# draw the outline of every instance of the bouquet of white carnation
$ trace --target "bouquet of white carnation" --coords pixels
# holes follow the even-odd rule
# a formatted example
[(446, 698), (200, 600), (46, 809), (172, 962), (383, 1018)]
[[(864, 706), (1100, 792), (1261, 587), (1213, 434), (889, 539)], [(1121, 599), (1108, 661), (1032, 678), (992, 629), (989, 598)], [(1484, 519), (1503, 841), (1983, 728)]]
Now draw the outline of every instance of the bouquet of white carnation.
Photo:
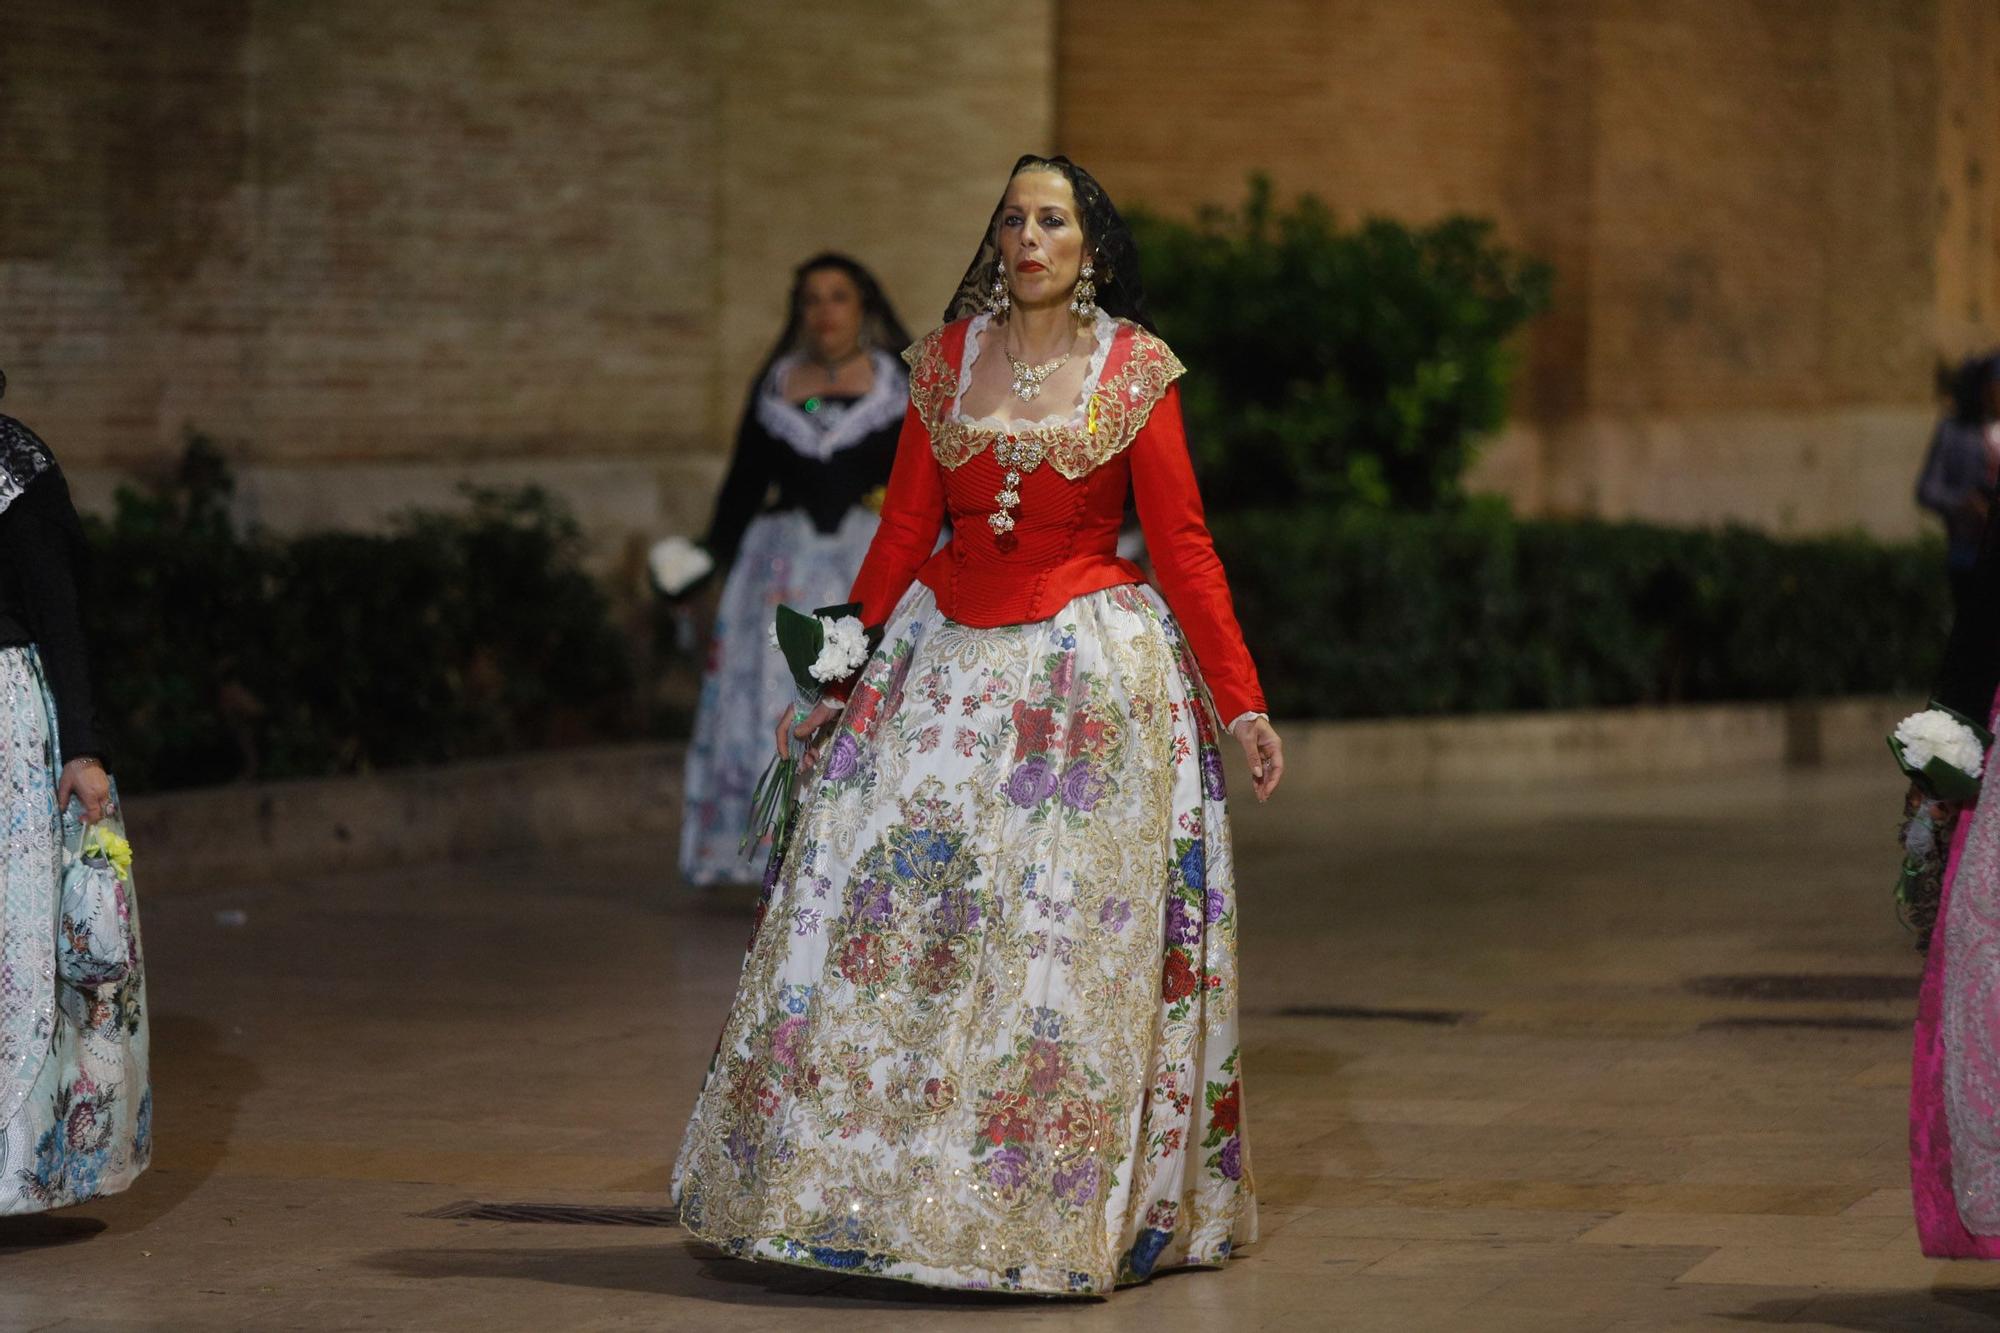
[[(872, 649), (871, 637), (858, 618), (858, 603), (821, 608), (810, 615), (779, 605), (770, 634), (771, 643), (782, 653), (800, 691), (803, 708), (808, 710), (822, 699), (827, 686), (850, 678), (865, 665)], [(770, 835), (774, 856), (782, 853), (796, 805), (795, 788), (803, 755), (799, 742), (792, 740), (784, 754), (774, 757), (753, 791), (750, 822), (741, 847), (746, 851)]]
[(1988, 748), (1994, 737), (1951, 709), (1935, 706), (1902, 719), (1889, 739), (1890, 746), (1904, 772), (1940, 799), (1969, 801), (1977, 797)]
[(1977, 800), (1993, 734), (1956, 712), (1938, 704), (1901, 721), (1887, 741), (1901, 768), (1912, 779), (1900, 840), (1903, 856), (1894, 894), (1900, 916), (1916, 934), (1918, 949), (1927, 949), (1942, 897), (1942, 881), (1958, 819), (1965, 804)]
[(822, 619), (822, 644), (812, 663), (808, 667), (808, 673), (813, 680), (825, 684), (845, 679), (864, 664), (869, 653), (865, 632), (858, 618), (850, 614), (833, 619)]

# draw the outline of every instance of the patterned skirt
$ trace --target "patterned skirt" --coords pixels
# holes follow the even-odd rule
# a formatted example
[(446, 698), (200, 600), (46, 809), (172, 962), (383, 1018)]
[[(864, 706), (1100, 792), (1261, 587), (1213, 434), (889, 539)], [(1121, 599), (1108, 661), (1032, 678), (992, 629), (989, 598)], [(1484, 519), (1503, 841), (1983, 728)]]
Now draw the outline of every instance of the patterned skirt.
[(690, 884), (755, 883), (763, 876), (763, 853), (738, 851), (749, 818), (751, 794), (771, 755), (775, 723), (780, 711), (797, 699), (797, 690), (782, 657), (768, 639), (780, 603), (805, 611), (844, 600), (880, 521), (875, 514), (858, 506), (848, 512), (837, 532), (822, 535), (802, 511), (786, 511), (762, 515), (751, 522), (723, 588), (686, 765), (680, 856), (681, 875)]
[(675, 1167), (673, 1193), (687, 1228), (734, 1254), (944, 1286), (1064, 1294), (1105, 1292), (1169, 1266), (1214, 1266), (1257, 1234), (1236, 1037), (1235, 900), (1216, 718), (1177, 627), (1152, 591), (1129, 585), (1079, 597), (1048, 622), (980, 630), (947, 620), (921, 584), (901, 604), (822, 757), (787, 855), (772, 871), (739, 988)]
[[(123, 1191), (148, 1167), (151, 1150), (151, 1110), (143, 956), (120, 983), (82, 990), (59, 978), (57, 958), (63, 848), (57, 806), (53, 706), (34, 650), (6, 647), (0, 650), (0, 809), (6, 837), (0, 848), (0, 1215), (39, 1212)], [(137, 936), (137, 905), (131, 901), (131, 927)]]
[[(2000, 1259), (2000, 800), (1990, 783), (1979, 799), (1960, 815), (1944, 878), (1940, 906), (1926, 958), (1915, 1021), (1910, 1113), (1913, 1202), (1921, 1251), (1929, 1257)], [(2000, 699), (1996, 699), (1988, 723), (2000, 721)]]

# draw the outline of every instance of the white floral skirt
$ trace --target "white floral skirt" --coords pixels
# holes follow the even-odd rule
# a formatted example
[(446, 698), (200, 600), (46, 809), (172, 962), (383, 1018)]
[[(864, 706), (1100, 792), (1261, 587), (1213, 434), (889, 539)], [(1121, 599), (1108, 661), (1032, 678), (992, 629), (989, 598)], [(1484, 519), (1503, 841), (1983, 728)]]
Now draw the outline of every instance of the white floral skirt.
[(899, 606), (825, 752), (785, 860), (774, 868), (734, 1004), (679, 1155), (672, 1185), (684, 1225), (732, 1253), (952, 1287), (1095, 1294), (1175, 1265), (1216, 1265), (1257, 1234), (1237, 1049), (1234, 885), (1215, 716), (1176, 626), (1152, 591), (1127, 585), (1080, 597), (1049, 621), (988, 630), (946, 620), (921, 584)]
[(148, 1167), (151, 1151), (151, 1113), (143, 953), (137, 947), (137, 898), (129, 900), (135, 965), (121, 982), (82, 990), (59, 978), (57, 966), (62, 844), (55, 795), (58, 773), (54, 760), (53, 707), (33, 649), (0, 648), (0, 819), (6, 839), (0, 847), (0, 1215), (39, 1212), (123, 1191)]
[(836, 533), (822, 534), (801, 510), (763, 514), (751, 522), (723, 587), (686, 765), (680, 857), (681, 876), (690, 884), (754, 883), (761, 879), (766, 858), (760, 849), (746, 855), (738, 850), (748, 822), (751, 794), (771, 755), (776, 720), (781, 710), (797, 699), (797, 687), (769, 636), (780, 603), (807, 611), (844, 600), (880, 521), (874, 513), (859, 507), (849, 510)]

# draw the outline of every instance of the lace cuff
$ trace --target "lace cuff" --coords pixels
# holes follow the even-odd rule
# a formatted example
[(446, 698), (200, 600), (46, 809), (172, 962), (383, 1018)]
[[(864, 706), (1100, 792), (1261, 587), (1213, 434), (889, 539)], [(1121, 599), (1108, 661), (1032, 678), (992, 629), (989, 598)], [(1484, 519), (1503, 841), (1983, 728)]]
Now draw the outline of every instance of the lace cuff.
[(1268, 713), (1260, 711), (1246, 711), (1238, 716), (1228, 724), (1227, 729), (1232, 735), (1237, 734), (1237, 728), (1248, 721), (1259, 719), (1268, 720)]

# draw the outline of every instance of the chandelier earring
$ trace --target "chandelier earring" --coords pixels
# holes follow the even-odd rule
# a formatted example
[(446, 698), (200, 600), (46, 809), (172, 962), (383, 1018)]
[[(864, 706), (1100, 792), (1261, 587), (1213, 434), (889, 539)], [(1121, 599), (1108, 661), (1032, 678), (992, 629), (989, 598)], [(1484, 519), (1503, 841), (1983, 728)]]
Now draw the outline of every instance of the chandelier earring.
[(995, 314), (1004, 315), (1010, 310), (1011, 302), (1003, 263), (996, 261), (994, 282), (987, 303), (988, 309)]
[(1093, 321), (1098, 313), (1096, 302), (1096, 287), (1094, 281), (1094, 265), (1086, 260), (1080, 268), (1078, 281), (1074, 289), (1070, 310), (1082, 321)]

